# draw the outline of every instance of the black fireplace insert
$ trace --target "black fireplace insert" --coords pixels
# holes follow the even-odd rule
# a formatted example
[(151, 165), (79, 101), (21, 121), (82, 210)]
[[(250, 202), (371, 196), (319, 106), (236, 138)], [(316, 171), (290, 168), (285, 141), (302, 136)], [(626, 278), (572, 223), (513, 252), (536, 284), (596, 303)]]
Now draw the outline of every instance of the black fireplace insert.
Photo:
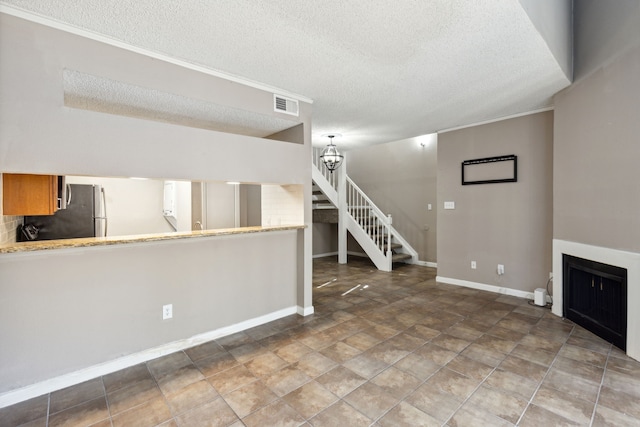
[(563, 254), (563, 307), (564, 317), (583, 327), (623, 350), (626, 350), (627, 314), (627, 269)]

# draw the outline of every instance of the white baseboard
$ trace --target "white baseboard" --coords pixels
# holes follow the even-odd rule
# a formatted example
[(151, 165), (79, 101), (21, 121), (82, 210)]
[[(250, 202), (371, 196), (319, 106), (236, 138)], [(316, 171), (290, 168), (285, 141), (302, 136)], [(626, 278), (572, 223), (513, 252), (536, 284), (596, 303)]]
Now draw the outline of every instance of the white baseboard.
[(330, 256), (337, 256), (338, 254), (338, 252), (328, 252), (330, 253), (316, 254), (312, 255), (312, 258), (320, 258)]
[(436, 281), (448, 284), (487, 291), (506, 295), (529, 299), (533, 300), (534, 296), (533, 292), (528, 292), (505, 287), (503, 287), (458, 279), (436, 276)]
[(313, 306), (304, 308), (297, 306), (293, 306), (235, 324), (193, 336), (189, 338), (172, 342), (100, 364), (92, 366), (18, 389), (0, 394), (0, 408), (2, 408), (36, 397), (102, 376), (172, 353), (190, 348), (200, 344), (252, 328), (281, 318), (290, 315), (302, 312), (306, 315), (313, 313)]
[(413, 262), (414, 265), (418, 265), (427, 267), (436, 268), (437, 268), (437, 263), (425, 261), (418, 260), (418, 261)]
[(304, 316), (306, 316), (310, 315), (314, 313), (314, 306), (306, 307), (297, 306), (297, 314)]

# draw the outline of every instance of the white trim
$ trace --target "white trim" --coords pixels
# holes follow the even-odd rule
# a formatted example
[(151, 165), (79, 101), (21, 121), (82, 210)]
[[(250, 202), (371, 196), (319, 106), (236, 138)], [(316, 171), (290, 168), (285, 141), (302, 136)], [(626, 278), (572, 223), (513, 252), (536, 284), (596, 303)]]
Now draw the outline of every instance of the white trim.
[(434, 268), (437, 268), (437, 263), (419, 260), (414, 262), (411, 264), (417, 265)]
[(554, 110), (554, 106), (535, 110), (529, 111), (506, 116), (479, 122), (459, 126), (438, 131), (436, 133), (440, 134), (463, 129), (502, 121), (506, 120), (520, 117)]
[(309, 315), (314, 314), (314, 306), (305, 307), (297, 306), (297, 314), (298, 314), (305, 317)]
[(533, 300), (534, 296), (533, 292), (528, 292), (510, 288), (497, 286), (457, 279), (438, 276), (436, 276), (436, 281), (439, 282), (459, 286), (476, 289), (507, 295)]
[[(300, 307), (293, 306), (211, 331), (196, 335), (190, 338), (180, 340), (165, 344), (103, 363), (82, 369), (21, 388), (0, 394), (0, 409), (20, 402), (96, 378), (105, 375), (179, 351), (239, 332), (300, 312)], [(313, 306), (302, 311), (309, 314), (313, 313)]]
[(313, 104), (313, 100), (302, 95), (297, 94), (263, 83), (251, 80), (221, 71), (208, 68), (185, 61), (181, 60), (156, 52), (124, 43), (101, 34), (78, 28), (66, 23), (55, 20), (51, 18), (40, 15), (7, 5), (0, 5), (0, 12), (59, 30), (126, 50), (192, 70), (265, 91), (275, 93), (303, 102)]
[(336, 252), (332, 252), (320, 254), (315, 254), (311, 257), (314, 258), (319, 258), (331, 256), (337, 256), (338, 254), (337, 250)]
[(640, 303), (640, 253), (626, 251), (562, 240), (553, 239), (553, 303), (552, 312), (558, 316), (563, 316), (563, 274), (562, 255), (566, 254), (627, 269), (627, 335), (626, 352), (628, 356), (636, 360), (640, 360), (640, 312), (637, 308)]

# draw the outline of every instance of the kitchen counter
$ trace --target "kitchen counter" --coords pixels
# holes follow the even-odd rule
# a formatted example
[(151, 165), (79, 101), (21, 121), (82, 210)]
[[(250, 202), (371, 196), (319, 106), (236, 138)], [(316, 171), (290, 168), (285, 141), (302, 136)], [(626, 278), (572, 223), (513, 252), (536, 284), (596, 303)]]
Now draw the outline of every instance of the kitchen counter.
[(270, 226), (264, 227), (260, 226), (222, 229), (215, 229), (199, 231), (162, 233), (137, 235), (89, 238), (35, 241), (22, 242), (0, 245), (0, 254), (7, 253), (29, 252), (36, 251), (57, 249), (112, 245), (170, 240), (209, 237), (228, 235), (259, 233), (275, 231), (303, 229), (306, 225), (286, 225), (282, 226)]

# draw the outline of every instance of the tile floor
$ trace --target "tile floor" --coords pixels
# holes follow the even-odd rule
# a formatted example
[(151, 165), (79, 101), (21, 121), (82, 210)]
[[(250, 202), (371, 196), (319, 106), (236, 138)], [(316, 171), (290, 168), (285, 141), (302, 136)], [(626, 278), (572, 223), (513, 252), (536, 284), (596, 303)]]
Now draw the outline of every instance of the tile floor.
[(585, 330), (519, 298), (436, 283), (434, 269), (404, 265), (390, 273), (378, 272), (367, 260), (351, 259), (348, 265), (338, 265), (333, 257), (314, 260), (314, 315), (303, 318), (296, 315), (173, 354), (0, 410), (0, 426), (247, 426), (570, 426), (640, 426), (640, 363)]

